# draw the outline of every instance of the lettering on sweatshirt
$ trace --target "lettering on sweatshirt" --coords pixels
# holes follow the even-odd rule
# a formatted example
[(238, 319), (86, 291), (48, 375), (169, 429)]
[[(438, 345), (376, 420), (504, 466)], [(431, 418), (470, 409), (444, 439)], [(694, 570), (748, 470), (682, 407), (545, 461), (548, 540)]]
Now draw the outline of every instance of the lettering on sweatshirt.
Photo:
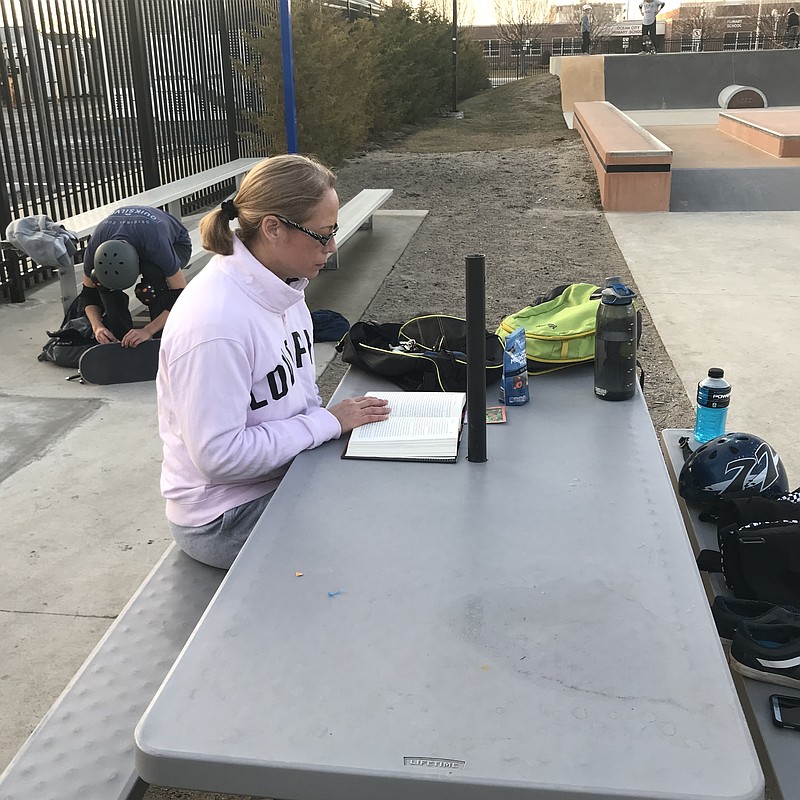
[(296, 381), (295, 371), (305, 366), (307, 361), (309, 367), (313, 368), (313, 347), (311, 337), (306, 329), (301, 332), (295, 331), (291, 333), (292, 342), (291, 347), (288, 340), (284, 340), (280, 362), (264, 376), (269, 392), (269, 396), (258, 400), (252, 392), (250, 406), (253, 411), (265, 406), (286, 396)]

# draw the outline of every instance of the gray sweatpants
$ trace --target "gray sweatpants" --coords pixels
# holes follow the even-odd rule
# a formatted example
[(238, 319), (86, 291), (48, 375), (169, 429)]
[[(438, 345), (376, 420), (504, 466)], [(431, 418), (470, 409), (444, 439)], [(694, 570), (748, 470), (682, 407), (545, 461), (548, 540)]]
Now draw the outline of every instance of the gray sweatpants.
[(180, 526), (168, 521), (169, 530), (179, 547), (192, 558), (208, 565), (227, 570), (232, 564), (270, 500), (273, 492), (266, 495), (226, 511), (216, 519), (204, 525), (196, 527), (188, 527)]

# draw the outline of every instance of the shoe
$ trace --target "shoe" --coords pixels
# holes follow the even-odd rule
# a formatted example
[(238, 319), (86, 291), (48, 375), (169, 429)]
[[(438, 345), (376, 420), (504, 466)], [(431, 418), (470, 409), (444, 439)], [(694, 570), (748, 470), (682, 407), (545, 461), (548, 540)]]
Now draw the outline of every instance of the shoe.
[(744, 676), (757, 680), (800, 689), (800, 625), (760, 625), (744, 623), (736, 630), (731, 646), (731, 667)]
[(733, 639), (735, 630), (743, 623), (748, 623), (762, 625), (785, 624), (792, 624), (800, 626), (800, 610), (789, 607), (775, 605), (764, 601), (744, 600), (721, 596), (716, 596), (711, 607), (712, 613), (720, 638), (724, 641), (728, 642)]

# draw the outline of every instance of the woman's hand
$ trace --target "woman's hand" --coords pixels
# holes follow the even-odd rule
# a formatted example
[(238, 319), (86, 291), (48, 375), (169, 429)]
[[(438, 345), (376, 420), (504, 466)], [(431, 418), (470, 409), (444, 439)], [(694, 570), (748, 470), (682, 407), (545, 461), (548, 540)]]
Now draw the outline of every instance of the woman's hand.
[(381, 398), (362, 396), (341, 401), (327, 409), (338, 419), (343, 434), (349, 432), (355, 428), (368, 423), (381, 421), (387, 418), (391, 410), (388, 405), (388, 401)]

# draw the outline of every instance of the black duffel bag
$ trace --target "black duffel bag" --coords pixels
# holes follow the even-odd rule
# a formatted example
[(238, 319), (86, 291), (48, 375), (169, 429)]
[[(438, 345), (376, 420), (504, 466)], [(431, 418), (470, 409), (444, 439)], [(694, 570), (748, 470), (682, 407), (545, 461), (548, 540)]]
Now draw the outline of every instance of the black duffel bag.
[[(336, 346), (344, 362), (385, 377), (406, 391), (466, 391), (467, 379), (466, 334), (466, 320), (446, 315), (423, 315), (402, 323), (359, 322), (354, 324)], [(503, 363), (503, 344), (497, 335), (486, 331), (486, 385), (501, 379)]]
[(722, 572), (726, 585), (737, 598), (764, 601), (777, 605), (800, 606), (800, 505), (797, 491), (781, 499), (753, 496), (725, 500), (721, 499), (699, 518), (716, 524), (719, 551), (703, 550), (697, 558), (701, 571)]

